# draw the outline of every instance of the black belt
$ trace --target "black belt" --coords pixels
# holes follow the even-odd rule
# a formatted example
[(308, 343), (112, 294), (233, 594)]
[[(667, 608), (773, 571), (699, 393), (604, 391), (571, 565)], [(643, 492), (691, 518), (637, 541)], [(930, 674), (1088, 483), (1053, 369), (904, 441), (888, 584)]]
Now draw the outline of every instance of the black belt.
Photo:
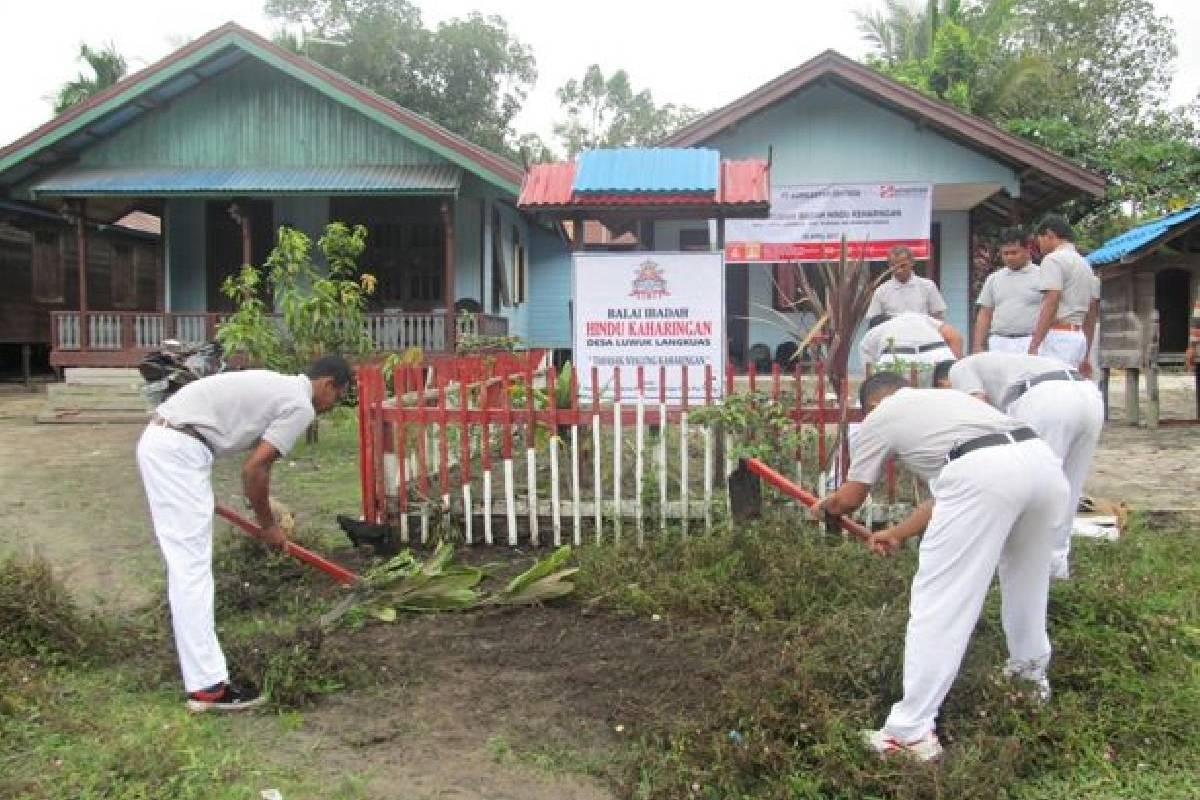
[(996, 433), (984, 435), (972, 440), (956, 445), (948, 452), (946, 457), (947, 463), (978, 449), (1006, 444), (1021, 442), (1037, 438), (1036, 434), (1031, 428), (1023, 427), (1004, 433)]
[(991, 332), (990, 335), (1005, 338), (1021, 338), (1030, 337), (1032, 333), (1007, 333)]
[(1014, 402), (1030, 389), (1039, 384), (1050, 381), (1080, 381), (1084, 380), (1083, 376), (1076, 370), (1072, 368), (1051, 371), (1017, 383), (1010, 387), (1006, 394), (1004, 403), (1005, 407)]
[(927, 352), (947, 347), (949, 346), (943, 341), (943, 342), (925, 344), (917, 346), (895, 346), (889, 347), (883, 350), (883, 354), (915, 354)]
[(151, 417), (151, 424), (156, 426), (165, 428), (182, 433), (199, 441), (211, 452), (215, 452), (211, 444), (191, 425), (179, 425), (172, 423), (156, 413)]

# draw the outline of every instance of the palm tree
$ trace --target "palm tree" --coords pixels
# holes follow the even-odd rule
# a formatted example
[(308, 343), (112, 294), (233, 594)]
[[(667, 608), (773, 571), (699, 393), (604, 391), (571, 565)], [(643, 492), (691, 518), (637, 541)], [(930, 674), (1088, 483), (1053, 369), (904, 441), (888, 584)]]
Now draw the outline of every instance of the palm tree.
[(919, 60), (929, 55), (939, 18), (957, 14), (958, 0), (950, 0), (946, 5), (954, 5), (953, 11), (946, 9), (939, 13), (938, 0), (926, 0), (923, 7), (910, 0), (885, 0), (882, 9), (871, 11), (857, 10), (853, 12), (863, 36), (874, 48), (879, 59), (891, 66), (912, 60)]
[(81, 44), (78, 60), (86, 64), (94, 75), (90, 77), (80, 72), (76, 78), (62, 85), (54, 100), (54, 107), (56, 115), (97, 94), (122, 79), (127, 71), (127, 63), (125, 58), (117, 52), (114, 43), (110, 42), (99, 48), (94, 48), (85, 43)]

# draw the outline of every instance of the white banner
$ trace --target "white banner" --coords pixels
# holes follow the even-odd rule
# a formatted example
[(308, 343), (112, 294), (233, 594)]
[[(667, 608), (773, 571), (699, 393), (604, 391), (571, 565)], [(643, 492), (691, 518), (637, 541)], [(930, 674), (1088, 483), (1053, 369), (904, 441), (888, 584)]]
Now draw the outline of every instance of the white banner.
[(621, 398), (628, 401), (638, 396), (638, 367), (642, 370), (643, 390), (648, 401), (659, 399), (660, 370), (665, 370), (666, 397), (676, 403), (682, 398), (685, 365), (688, 401), (703, 401), (706, 396), (706, 367), (711, 367), (711, 397), (720, 398), (725, 361), (724, 270), (720, 252), (638, 252), (634, 253), (579, 253), (574, 255), (574, 355), (581, 399), (593, 397), (593, 367), (596, 371), (600, 396), (612, 400), (615, 388), (614, 371), (620, 368)]
[(877, 184), (838, 184), (773, 187), (769, 219), (730, 219), (726, 223), (726, 260), (732, 262), (805, 262), (838, 260), (842, 235), (846, 237), (850, 259), (884, 260), (893, 246), (907, 246), (917, 259), (929, 259), (933, 187), (927, 183), (881, 183)]

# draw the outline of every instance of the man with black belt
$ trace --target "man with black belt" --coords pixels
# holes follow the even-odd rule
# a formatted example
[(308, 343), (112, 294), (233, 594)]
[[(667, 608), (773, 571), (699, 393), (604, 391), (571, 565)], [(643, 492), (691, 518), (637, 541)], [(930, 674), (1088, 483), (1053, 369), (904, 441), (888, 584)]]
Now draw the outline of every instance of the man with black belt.
[(1103, 425), (1103, 400), (1097, 387), (1078, 372), (1052, 359), (1024, 354), (980, 353), (954, 363), (939, 364), (934, 373), (934, 386), (947, 386), (973, 395), (1033, 428), (1061, 460), (1070, 489), (1069, 505), (1055, 526), (1056, 534), (1051, 563), (1051, 576), (1058, 578), (1069, 578), (1069, 553), (1074, 517)]
[(1006, 673), (1034, 682), (1041, 697), (1049, 698), (1046, 671), (1051, 652), (1046, 623), (1052, 529), (1067, 505), (1069, 489), (1056, 457), (1031, 429), (974, 398), (958, 392), (907, 388), (904, 376), (880, 371), (863, 382), (859, 399), (867, 414), (852, 447), (848, 481), (813, 507), (813, 515), (851, 513), (862, 505), (892, 455), (929, 483), (932, 497), (907, 519), (872, 536), (871, 547), (880, 554), (894, 554), (904, 540), (922, 533), (918, 569), (912, 584), (904, 657), (903, 698), (895, 704), (881, 730), (863, 732), (867, 745), (882, 755), (900, 752), (926, 761), (942, 753), (934, 728), (939, 707), (953, 683), (993, 577), (998, 569), (1002, 596), (1002, 620), (1009, 651)]
[(1091, 376), (1090, 354), (1099, 313), (1100, 284), (1091, 267), (1075, 248), (1073, 230), (1062, 216), (1048, 214), (1036, 228), (1039, 247), (1044, 255), (1040, 265), (1039, 286), (1044, 296), (1027, 350), (1028, 354), (1048, 356), (1078, 369), (1086, 378)]
[(977, 300), (978, 311), (974, 329), (972, 352), (992, 351), (1024, 353), (1028, 351), (1030, 341), (1043, 299), (1040, 287), (1040, 267), (1031, 261), (1029, 248), (1024, 232), (1011, 227), (1000, 234), (1000, 253), (1005, 266), (987, 276)]
[(960, 357), (962, 352), (962, 337), (954, 327), (947, 323), (924, 314), (906, 312), (891, 318), (881, 315), (868, 320), (869, 329), (860, 342), (859, 347), (862, 364), (887, 364), (897, 361), (908, 361), (933, 365), (945, 360)]
[(262, 698), (255, 690), (231, 686), (225, 659), (215, 631), (212, 558), (214, 499), (211, 480), (213, 458), (250, 450), (242, 468), (243, 489), (268, 542), (281, 546), (287, 541), (270, 508), (270, 472), (274, 462), (289, 451), (318, 414), (336, 406), (351, 381), (350, 365), (338, 356), (326, 356), (314, 362), (305, 375), (284, 375), (262, 369), (211, 375), (188, 384), (159, 406), (137, 445), (137, 460), (149, 503), (155, 533), (166, 564), (173, 630), (189, 711), (238, 710), (261, 704)]

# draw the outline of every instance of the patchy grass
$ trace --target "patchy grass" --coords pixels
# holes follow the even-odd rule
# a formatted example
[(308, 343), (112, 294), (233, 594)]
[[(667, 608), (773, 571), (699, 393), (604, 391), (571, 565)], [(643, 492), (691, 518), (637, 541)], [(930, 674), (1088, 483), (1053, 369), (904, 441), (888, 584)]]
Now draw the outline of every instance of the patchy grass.
[(64, 585), (57, 580), (50, 564), (38, 556), (9, 556), (0, 562), (0, 661), (19, 658), (36, 658), (45, 661), (71, 660), (89, 653), (104, 640), (103, 622), (99, 619), (81, 612)]
[(949, 750), (941, 765), (915, 765), (869, 757), (857, 741), (857, 730), (878, 726), (900, 694), (907, 588), (916, 560), (911, 550), (894, 561), (871, 557), (860, 545), (801, 534), (792, 518), (769, 520), (733, 535), (657, 545), (653, 550), (595, 549), (583, 552), (580, 585), (592, 604), (618, 612), (740, 620), (773, 646), (750, 666), (722, 678), (718, 700), (702, 715), (643, 735), (636, 768), (623, 778), (626, 794), (641, 798), (1074, 798), (1195, 797), (1200, 790), (1193, 766), (1200, 757), (1195, 711), (1199, 706), (1200, 540), (1136, 528), (1118, 544), (1079, 542), (1074, 580), (1054, 585), (1051, 601), (1054, 700), (1043, 708), (998, 673), (1004, 650), (996, 596), (990, 600), (961, 673), (942, 710), (938, 729)]

